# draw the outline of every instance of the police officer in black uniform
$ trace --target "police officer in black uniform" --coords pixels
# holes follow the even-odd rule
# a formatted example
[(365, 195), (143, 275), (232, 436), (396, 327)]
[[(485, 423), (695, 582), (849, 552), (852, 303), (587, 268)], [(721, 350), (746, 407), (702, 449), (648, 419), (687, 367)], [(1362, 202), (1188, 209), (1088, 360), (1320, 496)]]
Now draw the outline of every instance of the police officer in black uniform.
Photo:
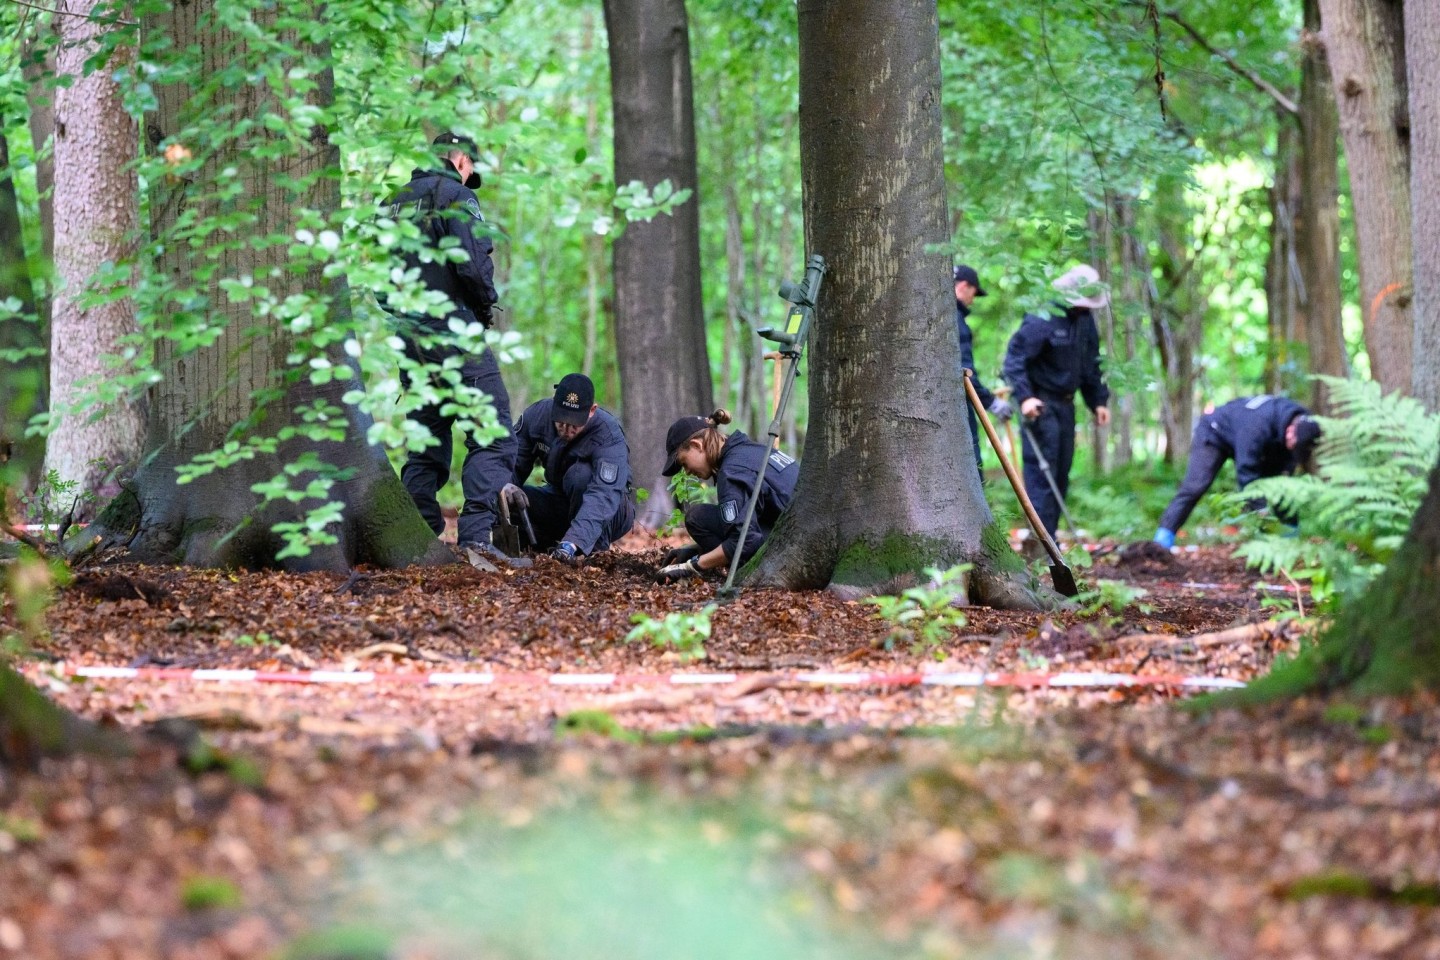
[[(463, 262), (424, 260), (415, 252), (404, 253), (406, 268), (418, 269), (420, 281), (431, 290), (446, 294), (451, 303), (450, 311), (444, 318), (410, 313), (396, 317), (409, 359), (437, 365), (460, 350), (446, 341), (450, 319), (490, 326), (497, 295), (493, 282), (492, 243), (484, 229), (484, 220), (474, 191), (482, 182), (475, 169), (478, 153), (474, 140), (449, 132), (434, 139), (440, 165), (432, 169), (414, 169), (410, 182), (389, 203), (389, 212), (395, 220), (409, 219), (418, 224), (424, 241), (438, 249), (443, 238), (454, 238), (466, 256)], [(467, 432), (461, 479), (464, 500), (458, 520), (458, 543), (500, 561), (518, 565), (490, 543), (490, 533), (496, 519), (497, 496), (514, 471), (516, 443), (512, 433), (508, 395), (493, 351), (489, 349), (465, 356), (461, 372), (464, 384), (490, 396), (505, 435), (483, 447)], [(442, 405), (431, 405), (414, 412), (411, 417), (430, 431), (438, 443), (408, 456), (400, 477), (427, 523), (437, 535), (445, 529), (436, 494), (450, 476), (455, 415), (442, 413)]]
[(1109, 391), (1101, 376), (1098, 329), (1092, 311), (1108, 304), (1108, 295), (1100, 285), (1097, 271), (1084, 264), (1064, 273), (1053, 285), (1065, 302), (1054, 304), (1046, 315), (1027, 314), (1010, 341), (1002, 371), (1029, 426), (1022, 444), (1025, 489), (1048, 532), (1054, 536), (1061, 508), (1044, 475), (1029, 436), (1033, 434), (1052, 472), (1062, 499), (1068, 492), (1069, 475), (1074, 453), (1075, 415), (1074, 394), (1078, 390), (1102, 426), (1109, 423)]
[[(1177, 533), (1203, 495), (1208, 491), (1226, 460), (1234, 458), (1238, 488), (1242, 490), (1254, 480), (1291, 473), (1307, 461), (1322, 430), (1306, 408), (1284, 396), (1260, 395), (1233, 400), (1200, 417), (1195, 428), (1186, 474), (1176, 494), (1164, 512), (1153, 540), (1166, 548), (1173, 547)], [(1251, 509), (1258, 508), (1264, 501), (1252, 501)]]
[[(619, 420), (596, 404), (593, 382), (583, 374), (571, 373), (556, 384), (554, 398), (534, 402), (522, 414), (515, 431), (519, 448), (513, 477), (501, 492), (512, 508), (527, 508), (538, 542), (536, 548), (549, 551), (551, 557), (574, 566), (584, 557), (607, 548), (631, 530), (636, 514), (628, 447)], [(544, 465), (544, 486), (523, 486), (537, 461)]]
[[(715, 479), (718, 504), (689, 504), (684, 509), (686, 530), (696, 543), (669, 551), (655, 579), (665, 584), (748, 560), (757, 552), (793, 496), (799, 465), (793, 458), (736, 430), (726, 437), (718, 428), (732, 419), (727, 411), (719, 408), (708, 417), (688, 416), (675, 421), (667, 431), (665, 476), (672, 476), (682, 469), (701, 480)], [(741, 524), (764, 459), (768, 457), (763, 486), (742, 550), (739, 540)]]
[[(977, 272), (970, 266), (961, 264), (954, 267), (954, 290), (956, 302), (956, 319), (961, 351), (962, 378), (964, 369), (976, 371), (973, 354), (973, 336), (968, 320), (974, 298), (987, 296), (986, 291), (981, 287)], [(997, 420), (1006, 421), (1013, 413), (1013, 408), (1008, 401), (995, 395), (975, 375), (970, 379), (982, 404)], [(961, 403), (966, 411), (971, 432), (977, 469), (981, 466), (981, 446), (979, 438), (979, 425), (976, 415), (967, 398), (962, 394)]]

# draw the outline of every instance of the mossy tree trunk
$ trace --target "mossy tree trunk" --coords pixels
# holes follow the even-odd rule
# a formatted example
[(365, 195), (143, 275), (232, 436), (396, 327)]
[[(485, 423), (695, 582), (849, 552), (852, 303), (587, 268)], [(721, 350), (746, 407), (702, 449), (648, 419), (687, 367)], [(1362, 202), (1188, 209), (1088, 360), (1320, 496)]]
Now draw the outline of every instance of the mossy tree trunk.
[(961, 379), (949, 257), (940, 250), (949, 238), (942, 152), (937, 9), (934, 0), (802, 0), (799, 6), (801, 154), (808, 252), (823, 255), (829, 263), (811, 332), (810, 420), (795, 499), (768, 542), (747, 582), (796, 589), (833, 587), (880, 592), (917, 577), (924, 567), (971, 563), (969, 595), (973, 602), (1035, 607), (1037, 598), (1022, 587), (1023, 569), (988, 510), (974, 464)]
[(68, 755), (78, 752), (117, 754), (125, 749), (123, 736), (100, 729), (56, 705), (0, 658), (0, 767), (29, 767), (43, 757)]
[(677, 416), (711, 412), (712, 393), (701, 285), (698, 173), (687, 13), (684, 0), (605, 0), (603, 7), (608, 38), (614, 120), (614, 173), (617, 186), (639, 181), (650, 188), (667, 179), (676, 190), (688, 188), (695, 192), (669, 215), (626, 224), (613, 249), (614, 324), (625, 424), (636, 481), (651, 492), (640, 517), (645, 526), (656, 527), (672, 510), (668, 486), (663, 476), (665, 431)]
[(1326, 689), (1345, 688), (1361, 694), (1405, 693), (1418, 688), (1440, 691), (1440, 546), (1440, 461), (1430, 476), (1430, 488), (1401, 547), (1382, 574), (1360, 600), (1346, 608), (1326, 632), (1319, 647), (1319, 685)]
[[(285, 569), (344, 569), (361, 562), (390, 566), (454, 559), (426, 527), (382, 450), (365, 442), (370, 418), (341, 399), (356, 383), (352, 376), (316, 385), (286, 362), (296, 342), (288, 327), (271, 316), (256, 318), (249, 303), (233, 303), (218, 287), (222, 278), (251, 279), (282, 299), (291, 294), (328, 292), (328, 314), (316, 323), (342, 323), (349, 314), (349, 294), (344, 282), (326, 280), (317, 268), (297, 273), (288, 256), (302, 210), (329, 212), (338, 208), (338, 153), (324, 128), (316, 125), (302, 143), (280, 144), (255, 123), (243, 137), (219, 123), (226, 117), (253, 121), (284, 109), (261, 82), (209, 83), (246, 60), (246, 41), (222, 28), (213, 0), (191, 0), (148, 15), (142, 29), (170, 37), (172, 50), (201, 50), (201, 62), (185, 81), (157, 87), (158, 110), (145, 118), (146, 149), (182, 158), (182, 149), (202, 163), (199, 171), (159, 179), (150, 203), (153, 233), (167, 238), (157, 267), (176, 288), (165, 327), (155, 343), (156, 365), (164, 378), (151, 392), (145, 457), (132, 493), (118, 497), (97, 526), (102, 537), (128, 545), (136, 559), (213, 566), (274, 566), (283, 540), (271, 530), (275, 523), (299, 521), (318, 501), (275, 501), (263, 508), (251, 485), (269, 480), (307, 451), (349, 474), (328, 495), (343, 504), (337, 543), (285, 561)], [(319, 442), (295, 436), (276, 449), (185, 484), (177, 483), (177, 467), (234, 439), (268, 436), (300, 423), (301, 409), (325, 403), (343, 428), (343, 439)], [(224, 216), (249, 243), (218, 244), (194, 225)], [(181, 347), (185, 325), (218, 327), (214, 342), (192, 350)], [(326, 106), (333, 98), (333, 77), (324, 69), (305, 99)], [(277, 27), (271, 33), (300, 50), (302, 41)], [(296, 476), (291, 488), (303, 488), (313, 472)], [(336, 347), (328, 358), (337, 366), (348, 363)], [(314, 61), (295, 68), (314, 74)], [(291, 69), (270, 65), (282, 77)]]

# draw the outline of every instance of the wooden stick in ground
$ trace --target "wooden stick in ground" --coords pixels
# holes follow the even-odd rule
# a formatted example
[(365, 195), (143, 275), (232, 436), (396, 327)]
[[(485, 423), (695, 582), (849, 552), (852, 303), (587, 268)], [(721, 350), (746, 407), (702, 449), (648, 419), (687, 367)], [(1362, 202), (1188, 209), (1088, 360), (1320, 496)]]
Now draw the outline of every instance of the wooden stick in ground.
[(964, 372), (964, 384), (967, 396), (1000, 460), (1006, 475), (1034, 532), (1041, 541), (1054, 563), (1063, 564), (1062, 556), (1057, 546), (1044, 527), (1024, 489), (1023, 482), (1001, 448), (998, 436), (971, 382), (972, 372), (968, 368)]

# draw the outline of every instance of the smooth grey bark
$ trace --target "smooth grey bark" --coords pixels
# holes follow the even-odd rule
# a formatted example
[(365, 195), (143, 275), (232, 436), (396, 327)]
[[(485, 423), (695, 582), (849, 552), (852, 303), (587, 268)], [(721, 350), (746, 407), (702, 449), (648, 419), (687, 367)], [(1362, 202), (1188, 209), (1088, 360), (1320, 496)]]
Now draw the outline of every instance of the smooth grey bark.
[(0, 129), (0, 301), (14, 299), (19, 302), (21, 317), (10, 317), (0, 322), (0, 350), (22, 352), (30, 355), (18, 361), (4, 360), (5, 374), (0, 379), (0, 463), (8, 462), (17, 466), (20, 472), (8, 478), (30, 488), (37, 478), (44, 450), (43, 438), (25, 438), (25, 428), (30, 418), (44, 409), (46, 378), (45, 341), (36, 313), (36, 303), (24, 246), (14, 181), (10, 168), (8, 141)]
[(46, 442), (45, 467), (82, 495), (77, 519), (92, 519), (91, 503), (109, 499), (119, 492), (117, 474), (134, 472), (143, 443), (144, 417), (141, 407), (123, 401), (102, 410), (85, 399), (111, 372), (103, 357), (121, 353), (123, 340), (137, 333), (133, 300), (125, 298), (94, 305), (84, 302), (90, 279), (100, 264), (122, 262), (129, 257), (138, 223), (137, 182), (133, 167), (138, 135), (134, 121), (127, 115), (113, 73), (120, 63), (86, 73), (85, 62), (98, 51), (100, 38), (109, 27), (92, 18), (96, 0), (70, 0), (60, 6), (66, 15), (56, 17), (61, 41), (55, 57), (58, 75), (71, 81), (54, 88), (54, 290), (50, 318), (50, 406), (62, 418)]
[(604, 0), (613, 103), (615, 182), (619, 187), (637, 180), (650, 188), (667, 179), (676, 188), (696, 191), (669, 215), (627, 224), (614, 245), (615, 332), (626, 430), (635, 480), (651, 492), (639, 521), (653, 529), (671, 512), (668, 485), (663, 476), (665, 430), (677, 416), (710, 413), (713, 400), (701, 290), (698, 180), (688, 26), (684, 0)]
[(809, 357), (810, 420), (795, 498), (764, 547), (748, 583), (793, 589), (844, 588), (844, 592), (882, 591), (916, 579), (924, 567), (972, 562), (968, 595), (972, 602), (1035, 608), (1038, 598), (1021, 586), (1020, 565), (988, 510), (974, 466), (968, 426), (955, 403), (961, 392), (948, 256), (937, 251), (949, 238), (942, 151), (938, 26), (935, 0), (801, 0), (799, 7), (801, 161), (808, 251), (825, 256), (831, 267), (820, 292)]
[[(1340, 377), (1350, 376), (1350, 362), (1342, 328), (1339, 235), (1339, 123), (1324, 44), (1318, 41), (1321, 29), (1319, 0), (1305, 0), (1300, 90), (1298, 99), (1300, 136), (1298, 217), (1295, 234), (1295, 249), (1300, 275), (1299, 302), (1311, 373)], [(1312, 410), (1328, 412), (1325, 384), (1315, 380), (1311, 393)]]
[(1440, 4), (1413, 2), (1405, 5), (1405, 36), (1410, 120), (1412, 136), (1410, 162), (1415, 301), (1412, 365), (1412, 394), (1433, 411), (1440, 410)]
[[(454, 559), (429, 531), (381, 449), (366, 444), (369, 417), (340, 399), (356, 382), (337, 380), (318, 387), (284, 363), (294, 339), (274, 318), (254, 318), (247, 303), (234, 304), (217, 289), (219, 277), (263, 277), (277, 295), (328, 290), (331, 323), (343, 322), (350, 307), (344, 280), (331, 284), (315, 269), (301, 275), (281, 269), (289, 262), (284, 244), (256, 249), (238, 243), (214, 254), (215, 276), (187, 293), (199, 261), (186, 242), (166, 243), (156, 268), (179, 284), (181, 298), (200, 297), (204, 305), (184, 308), (225, 323), (214, 344), (184, 353), (170, 337), (155, 340), (156, 365), (164, 378), (151, 392), (145, 459), (130, 491), (116, 499), (86, 535), (129, 546), (136, 560), (212, 566), (274, 567), (282, 540), (270, 529), (275, 522), (299, 520), (316, 502), (278, 502), (261, 509), (251, 486), (276, 475), (303, 452), (314, 451), (324, 463), (353, 471), (329, 496), (344, 503), (338, 543), (283, 562), (283, 568), (343, 570), (363, 561), (387, 567)], [(166, 237), (182, 216), (254, 211), (253, 232), (293, 235), (297, 209), (334, 210), (339, 204), (338, 180), (320, 172), (338, 168), (338, 152), (319, 126), (286, 161), (284, 180), (248, 139), (225, 139), (217, 146), (191, 126), (194, 92), (188, 82), (157, 86), (158, 110), (144, 119), (147, 149), (163, 154), (172, 137), (182, 137), (204, 166), (193, 181), (166, 177), (152, 184), (152, 231)], [(344, 410), (345, 440), (320, 442), (295, 437), (277, 450), (180, 485), (174, 468), (233, 439), (238, 426), (247, 437), (261, 418), (265, 437), (299, 421), (296, 410), (319, 400)], [(240, 40), (219, 27), (213, 0), (193, 0), (147, 16), (142, 29), (171, 37), (174, 49), (199, 48), (202, 59), (194, 81), (231, 67), (244, 51)], [(210, 116), (260, 117), (278, 107), (260, 84), (223, 88), (200, 107)], [(232, 203), (203, 188), (223, 169), (243, 189)], [(327, 71), (307, 97), (318, 105), (330, 102), (333, 82)], [(259, 416), (257, 391), (280, 391)], [(186, 322), (176, 305), (170, 323)], [(347, 362), (338, 350), (330, 358), (335, 365)], [(301, 472), (294, 484), (302, 487), (311, 476)]]
[(1357, 239), (1362, 309), (1365, 319), (1365, 338), (1373, 377), (1387, 391), (1410, 391), (1414, 331), (1409, 168), (1410, 124), (1408, 113), (1405, 46), (1400, 0), (1320, 0), (1326, 51), (1328, 55), (1349, 170)]

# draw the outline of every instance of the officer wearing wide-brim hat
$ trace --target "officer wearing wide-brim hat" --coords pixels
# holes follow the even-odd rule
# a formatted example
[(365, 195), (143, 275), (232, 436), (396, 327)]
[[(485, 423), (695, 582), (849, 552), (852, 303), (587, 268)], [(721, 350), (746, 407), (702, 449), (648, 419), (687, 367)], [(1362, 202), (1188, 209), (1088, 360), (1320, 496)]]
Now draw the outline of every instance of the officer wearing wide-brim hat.
[(1099, 351), (1099, 334), (1093, 311), (1108, 305), (1108, 294), (1093, 266), (1080, 264), (1064, 273), (1051, 284), (1061, 297), (1044, 314), (1027, 314), (1009, 342), (1003, 372), (1028, 428), (1021, 443), (1025, 489), (1048, 532), (1055, 534), (1062, 507), (1046, 479), (1031, 441), (1032, 434), (1050, 467), (1061, 498), (1067, 496), (1069, 475), (1074, 455), (1075, 416), (1074, 395), (1078, 390), (1102, 426), (1109, 422), (1109, 391), (1102, 378)]
[[(421, 257), (418, 252), (403, 252), (406, 267), (418, 271), (420, 282), (429, 289), (446, 295), (452, 307), (442, 318), (423, 314), (397, 314), (397, 323), (410, 359), (437, 365), (460, 351), (448, 342), (451, 320), (490, 327), (497, 293), (493, 283), (492, 245), (474, 190), (482, 184), (476, 166), (480, 155), (473, 139), (450, 131), (435, 138), (436, 165), (413, 170), (410, 182), (387, 203), (391, 218), (415, 222), (426, 245), (438, 250), (453, 240), (465, 259)], [(504, 436), (482, 447), (468, 431), (465, 435), (466, 454), (461, 475), (463, 501), (458, 520), (458, 545), (471, 548), (503, 563), (513, 561), (490, 543), (498, 493), (513, 473), (516, 443), (511, 433), (509, 398), (493, 351), (489, 349), (465, 356), (461, 372), (465, 385), (490, 395)], [(436, 495), (450, 475), (455, 415), (442, 412), (444, 403), (428, 406), (411, 414), (411, 419), (427, 428), (439, 443), (409, 454), (401, 473), (402, 481), (431, 529), (440, 534), (445, 526)]]
[[(515, 429), (518, 451), (513, 477), (501, 492), (512, 508), (527, 509), (537, 538), (536, 549), (548, 551), (553, 558), (574, 565), (584, 557), (604, 550), (631, 530), (635, 517), (635, 502), (628, 447), (620, 422), (595, 402), (594, 383), (581, 373), (570, 373), (556, 383), (553, 397), (535, 402), (523, 412)], [(545, 482), (539, 486), (523, 486), (537, 463), (543, 466)]]

